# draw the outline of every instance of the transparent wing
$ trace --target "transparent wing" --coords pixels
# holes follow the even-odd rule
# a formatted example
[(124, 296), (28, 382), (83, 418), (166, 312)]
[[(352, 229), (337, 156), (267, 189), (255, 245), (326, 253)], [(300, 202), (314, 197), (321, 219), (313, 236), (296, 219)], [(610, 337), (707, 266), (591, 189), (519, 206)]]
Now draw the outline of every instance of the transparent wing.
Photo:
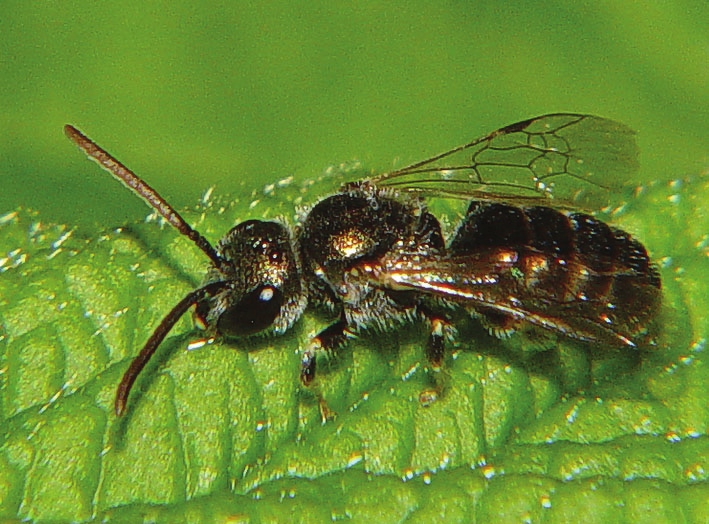
[(590, 208), (602, 207), (608, 203), (609, 191), (621, 187), (638, 168), (638, 149), (633, 131), (623, 124), (604, 118), (589, 115), (560, 113), (541, 116), (507, 126), (478, 139), (423, 161), (373, 178), (374, 184), (429, 196), (513, 200), (548, 201), (553, 198), (559, 204)]

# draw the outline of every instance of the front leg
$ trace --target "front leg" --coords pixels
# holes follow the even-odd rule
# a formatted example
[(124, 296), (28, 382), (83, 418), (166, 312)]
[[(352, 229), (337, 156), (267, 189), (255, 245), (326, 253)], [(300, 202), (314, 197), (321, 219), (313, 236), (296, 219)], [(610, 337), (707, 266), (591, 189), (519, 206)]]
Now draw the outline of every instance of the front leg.
[[(317, 355), (322, 352), (330, 353), (343, 346), (347, 339), (351, 338), (355, 335), (348, 329), (348, 324), (343, 313), (340, 319), (334, 322), (323, 330), (317, 335), (310, 340), (309, 347), (302, 353), (300, 379), (302, 384), (307, 387), (311, 384), (315, 377), (316, 371), (316, 367)], [(334, 418), (336, 413), (330, 410), (325, 401), (320, 394), (317, 394), (322, 419), (323, 423)]]
[(302, 383), (306, 387), (310, 385), (315, 377), (316, 369), (316, 358), (318, 353), (325, 352), (332, 352), (342, 346), (348, 338), (353, 338), (353, 334), (348, 328), (348, 324), (343, 313), (340, 319), (331, 324), (310, 340), (309, 347), (302, 353), (300, 378)]

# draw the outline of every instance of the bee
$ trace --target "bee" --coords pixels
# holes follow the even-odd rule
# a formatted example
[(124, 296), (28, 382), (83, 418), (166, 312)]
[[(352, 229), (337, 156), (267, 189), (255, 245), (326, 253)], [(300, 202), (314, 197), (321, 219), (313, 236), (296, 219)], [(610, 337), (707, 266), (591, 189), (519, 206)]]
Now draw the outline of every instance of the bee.
[[(193, 306), (195, 323), (214, 337), (238, 338), (267, 333), (281, 335), (297, 322), (307, 307), (324, 307), (335, 320), (310, 340), (301, 353), (300, 381), (307, 387), (315, 379), (317, 354), (334, 352), (367, 329), (387, 331), (419, 320), (430, 327), (425, 353), (432, 370), (440, 370), (448, 341), (456, 334), (449, 312), (456, 309), (480, 320), (493, 336), (506, 337), (517, 331), (551, 335), (587, 343), (630, 348), (653, 343), (649, 327), (661, 302), (661, 279), (644, 246), (629, 234), (575, 209), (597, 204), (636, 168), (638, 152), (632, 130), (622, 124), (592, 115), (558, 113), (545, 115), (512, 124), (426, 160), (386, 173), (343, 185), (340, 190), (319, 200), (302, 216), (296, 229), (280, 221), (248, 220), (233, 227), (215, 246), (193, 228), (146, 182), (70, 124), (64, 132), (88, 156), (113, 175), (203, 251), (210, 262), (202, 285), (182, 298), (163, 319), (127, 369), (116, 391), (115, 415), (122, 416), (135, 380), (176, 322)], [(466, 200), (469, 206), (454, 232), (445, 238), (439, 221), (426, 205), (431, 196)]]

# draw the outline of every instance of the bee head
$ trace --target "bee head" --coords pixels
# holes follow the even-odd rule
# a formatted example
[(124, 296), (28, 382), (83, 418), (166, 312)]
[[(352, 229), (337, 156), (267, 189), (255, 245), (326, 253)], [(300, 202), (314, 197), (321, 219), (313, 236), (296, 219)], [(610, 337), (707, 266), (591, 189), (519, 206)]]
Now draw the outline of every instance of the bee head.
[(288, 228), (282, 223), (271, 221), (250, 220), (241, 223), (231, 229), (219, 243), (216, 250), (223, 262), (219, 268), (213, 268), (207, 276), (206, 283), (221, 281), (226, 284), (223, 290), (213, 297), (207, 297), (196, 305), (196, 322), (204, 327), (213, 328), (217, 334), (232, 337), (247, 336), (264, 332), (282, 333), (299, 317), (305, 306), (305, 298), (297, 260)]

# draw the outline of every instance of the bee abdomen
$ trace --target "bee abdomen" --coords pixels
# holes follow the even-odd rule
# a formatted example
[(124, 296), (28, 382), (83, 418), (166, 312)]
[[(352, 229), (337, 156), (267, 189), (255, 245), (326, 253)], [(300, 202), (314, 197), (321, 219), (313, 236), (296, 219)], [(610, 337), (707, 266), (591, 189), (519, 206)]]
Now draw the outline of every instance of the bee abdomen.
[(545, 206), (521, 207), (500, 203), (472, 202), (467, 213), (447, 248), (451, 255), (478, 254), (487, 250), (498, 248), (551, 257), (584, 267), (597, 276), (611, 276), (615, 273), (645, 277), (650, 285), (660, 287), (660, 281), (643, 245), (624, 231), (616, 229), (589, 215), (581, 213), (567, 214)]
[(545, 206), (522, 207), (496, 202), (475, 202), (471, 203), (468, 212), (448, 246), (448, 254), (453, 257), (470, 256), (472, 261), (486, 258), (514, 261), (506, 265), (500, 265), (500, 287), (495, 294), (501, 302), (509, 300), (522, 304), (533, 304), (530, 309), (548, 311), (550, 317), (568, 317), (580, 325), (589, 320), (599, 325), (606, 324), (623, 338), (631, 339), (643, 331), (660, 303), (660, 278), (643, 245), (624, 231), (616, 229), (589, 215), (581, 213), (564, 213)]

